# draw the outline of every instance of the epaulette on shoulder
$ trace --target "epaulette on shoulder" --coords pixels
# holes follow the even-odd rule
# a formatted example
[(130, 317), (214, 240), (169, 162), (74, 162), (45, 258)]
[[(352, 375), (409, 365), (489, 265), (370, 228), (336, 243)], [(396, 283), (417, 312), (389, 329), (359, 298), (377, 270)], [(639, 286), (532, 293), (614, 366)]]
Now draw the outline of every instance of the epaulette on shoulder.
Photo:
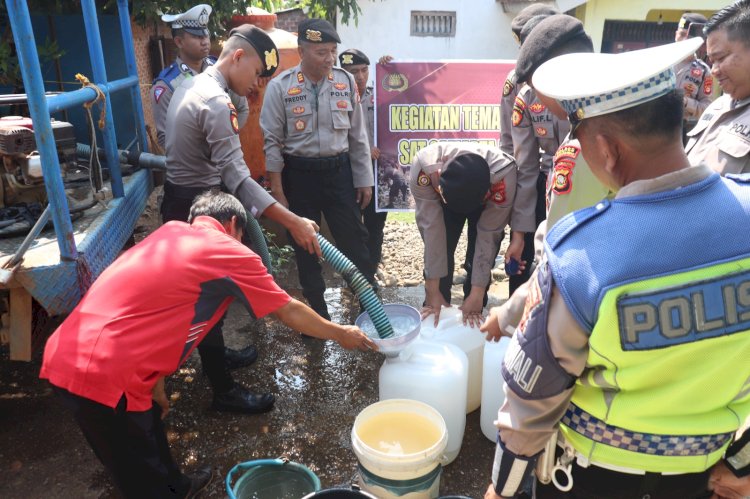
[(158, 81), (163, 81), (173, 90), (170, 82), (182, 73), (176, 63), (172, 63), (171, 65), (163, 69), (159, 74), (154, 81), (155, 84)]
[(611, 202), (605, 199), (597, 203), (596, 205), (578, 210), (563, 217), (549, 230), (545, 238), (551, 249), (555, 249), (568, 237), (592, 220), (606, 212), (611, 206)]
[(213, 65), (217, 62), (218, 58), (216, 56), (210, 55), (205, 58), (207, 64), (209, 65)]

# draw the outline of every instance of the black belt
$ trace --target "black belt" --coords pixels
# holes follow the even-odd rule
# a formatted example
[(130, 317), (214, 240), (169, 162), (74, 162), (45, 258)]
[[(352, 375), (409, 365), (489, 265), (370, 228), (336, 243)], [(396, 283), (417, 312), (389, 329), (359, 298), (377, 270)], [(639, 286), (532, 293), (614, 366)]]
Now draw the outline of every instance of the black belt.
[(308, 171), (308, 172), (317, 171), (324, 171), (336, 169), (349, 165), (349, 155), (347, 151), (336, 156), (317, 158), (311, 158), (288, 155), (284, 155), (285, 166), (293, 170)]
[(215, 190), (218, 191), (222, 189), (220, 185), (213, 186), (191, 187), (179, 186), (166, 181), (164, 185), (164, 193), (168, 196), (179, 199), (192, 200), (199, 195), (211, 190)]

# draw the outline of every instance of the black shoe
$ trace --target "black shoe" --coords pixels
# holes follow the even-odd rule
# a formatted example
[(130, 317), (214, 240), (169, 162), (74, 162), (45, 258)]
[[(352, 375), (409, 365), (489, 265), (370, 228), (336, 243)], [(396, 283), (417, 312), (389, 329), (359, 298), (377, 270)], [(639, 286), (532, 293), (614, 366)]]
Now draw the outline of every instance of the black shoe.
[(255, 347), (251, 345), (243, 349), (239, 350), (232, 349), (225, 347), (224, 352), (224, 361), (227, 370), (233, 370), (249, 366), (257, 360), (258, 353)]
[(212, 409), (222, 412), (235, 412), (253, 414), (266, 412), (271, 410), (275, 401), (275, 397), (271, 393), (260, 394), (256, 394), (241, 385), (235, 383), (231, 389), (223, 393), (214, 393)]
[(213, 469), (209, 466), (202, 466), (192, 473), (186, 475), (191, 482), (189, 491), (185, 497), (185, 499), (190, 499), (195, 497), (211, 483), (213, 476)]
[(309, 306), (320, 316), (325, 319), (330, 321), (331, 319), (328, 310), (327, 305), (323, 297), (319, 299), (308, 299)]

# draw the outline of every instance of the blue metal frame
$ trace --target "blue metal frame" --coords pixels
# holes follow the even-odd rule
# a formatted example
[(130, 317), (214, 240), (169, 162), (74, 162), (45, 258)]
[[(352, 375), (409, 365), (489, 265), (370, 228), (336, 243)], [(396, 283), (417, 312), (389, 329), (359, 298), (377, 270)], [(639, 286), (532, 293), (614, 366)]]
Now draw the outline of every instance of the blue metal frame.
[[(93, 100), (97, 92), (88, 88), (46, 97), (42, 75), (27, 3), (23, 0), (6, 0), (7, 6), (29, 106), (38, 148), (41, 158), (44, 178), (59, 248), (62, 260), (76, 260), (78, 256), (60, 172), (60, 168), (53, 134), (49, 119), (51, 113), (72, 107)], [(106, 162), (110, 172), (112, 192), (115, 198), (124, 197), (124, 192), (112, 114), (110, 93), (130, 89), (132, 108), (136, 113), (137, 133), (141, 150), (147, 153), (148, 149), (129, 17), (126, 0), (118, 0), (118, 6), (128, 77), (111, 82), (107, 81), (106, 71), (95, 4), (94, 0), (81, 0), (94, 82), (106, 96), (106, 118), (103, 133)]]
[(111, 187), (114, 197), (104, 213), (97, 217), (85, 230), (85, 236), (76, 248), (73, 225), (70, 218), (53, 132), (50, 123), (50, 114), (95, 100), (97, 93), (90, 87), (46, 97), (35, 40), (26, 0), (5, 0), (17, 51), (38, 149), (40, 154), (51, 216), (54, 225), (60, 257), (59, 263), (20, 268), (15, 275), (16, 282), (23, 286), (52, 315), (70, 312), (90, 284), (114, 259), (129, 237), (152, 189), (151, 173), (144, 170), (135, 173), (123, 184), (111, 105), (111, 94), (118, 91), (129, 90), (132, 105), (128, 111), (135, 113), (137, 148), (148, 153), (148, 147), (127, 0), (117, 0), (119, 18), (128, 75), (124, 78), (108, 82), (94, 0), (81, 0), (86, 33), (93, 74), (91, 80), (104, 93), (106, 110), (105, 126), (102, 132), (106, 163), (110, 171)]

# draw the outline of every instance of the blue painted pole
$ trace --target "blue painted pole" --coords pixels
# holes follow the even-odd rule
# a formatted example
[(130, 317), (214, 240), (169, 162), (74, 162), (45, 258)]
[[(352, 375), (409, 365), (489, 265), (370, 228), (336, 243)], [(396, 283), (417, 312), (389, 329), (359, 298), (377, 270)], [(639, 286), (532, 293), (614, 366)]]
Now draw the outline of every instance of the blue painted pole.
[[(96, 97), (96, 93), (91, 87), (85, 87), (80, 89), (49, 96), (47, 98), (47, 105), (50, 113), (54, 113), (80, 105), (86, 102), (93, 101)], [(104, 85), (98, 85), (104, 94), (108, 96), (122, 90), (134, 87), (138, 87), (139, 82), (137, 77), (128, 76), (122, 79), (112, 81)]]
[[(138, 79), (137, 65), (134, 50), (132, 32), (128, 10), (128, 0), (118, 0), (118, 5), (119, 17), (127, 70), (129, 76)], [(139, 140), (141, 152), (148, 152), (148, 144), (143, 113), (143, 106), (141, 96), (140, 87), (137, 85), (130, 88), (131, 98), (136, 117), (136, 132)]]
[[(93, 73), (93, 82), (98, 85), (106, 85), (107, 78), (96, 8), (94, 0), (82, 0), (83, 17), (86, 30), (89, 52)], [(115, 198), (124, 197), (124, 191), (117, 149), (117, 145), (112, 114), (111, 98), (106, 96), (106, 113), (105, 126), (102, 132), (107, 164), (109, 168), (112, 192)]]
[(40, 153), (46, 190), (57, 239), (61, 260), (77, 260), (77, 253), (69, 211), (61, 175), (57, 151), (50, 119), (37, 50), (26, 0), (6, 0), (6, 5), (11, 23), (14, 39), (24, 83), (25, 90), (28, 95), (28, 105), (33, 123), (37, 149)]

